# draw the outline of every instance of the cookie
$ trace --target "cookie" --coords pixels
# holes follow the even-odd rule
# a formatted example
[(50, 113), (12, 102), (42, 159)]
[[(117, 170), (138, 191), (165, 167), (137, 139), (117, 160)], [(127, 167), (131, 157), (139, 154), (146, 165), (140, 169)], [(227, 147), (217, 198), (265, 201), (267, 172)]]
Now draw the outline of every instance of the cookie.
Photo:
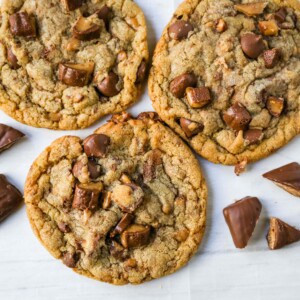
[(0, 37), (0, 108), (9, 115), (20, 122), (37, 127), (68, 130), (88, 127), (102, 116), (124, 110), (137, 100), (147, 70), (148, 50), (145, 18), (140, 8), (131, 0), (33, 0), (21, 0), (15, 1), (3, 0), (1, 8)]
[(187, 263), (199, 246), (205, 229), (207, 192), (205, 181), (196, 159), (191, 151), (179, 137), (161, 123), (155, 113), (141, 113), (136, 120), (126, 113), (114, 115), (110, 121), (84, 140), (73, 136), (66, 136), (57, 140), (41, 154), (33, 164), (28, 175), (25, 188), (25, 200), (29, 219), (35, 234), (52, 255), (80, 274), (102, 281), (118, 285), (130, 283), (137, 284), (173, 273)]
[(211, 0), (187, 0), (180, 5), (164, 32), (156, 48), (149, 81), (149, 92), (155, 109), (163, 120), (183, 138), (203, 157), (215, 163), (231, 165), (245, 161), (252, 162), (267, 156), (287, 143), (300, 132), (300, 17), (300, 4), (297, 0), (255, 2), (251, 1)]

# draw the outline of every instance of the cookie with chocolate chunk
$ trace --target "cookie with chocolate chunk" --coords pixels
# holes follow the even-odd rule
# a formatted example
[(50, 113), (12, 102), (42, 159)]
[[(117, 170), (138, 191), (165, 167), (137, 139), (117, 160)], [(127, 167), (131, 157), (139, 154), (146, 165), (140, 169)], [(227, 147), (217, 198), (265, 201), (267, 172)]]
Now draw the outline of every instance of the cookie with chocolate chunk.
[(287, 143), (300, 132), (300, 14), (300, 3), (295, 0), (265, 0), (236, 1), (230, 0), (186, 0), (179, 7), (164, 31), (155, 51), (149, 82), (149, 92), (155, 109), (163, 120), (183, 138), (203, 157), (215, 163), (232, 165), (247, 161), (251, 163), (267, 156)]
[(0, 10), (1, 14), (0, 49), (0, 108), (14, 119), (31, 126), (65, 130), (86, 128), (103, 116), (108, 114), (120, 112), (134, 103), (137, 99), (147, 72), (148, 51), (146, 23), (143, 13), (133, 0), (25, 0), (14, 1), (8, 0), (3, 0)]
[(142, 113), (136, 119), (126, 113), (114, 115), (109, 122), (98, 129), (91, 135), (83, 140), (73, 136), (62, 137), (54, 142), (39, 156), (33, 164), (28, 175), (25, 188), (25, 201), (30, 222), (35, 233), (41, 242), (54, 257), (62, 260), (64, 264), (81, 274), (99, 280), (119, 285), (128, 283), (137, 284), (173, 273), (186, 264), (191, 257), (197, 250), (204, 233), (206, 216), (207, 188), (197, 160), (183, 141), (168, 128), (164, 126), (155, 113)]

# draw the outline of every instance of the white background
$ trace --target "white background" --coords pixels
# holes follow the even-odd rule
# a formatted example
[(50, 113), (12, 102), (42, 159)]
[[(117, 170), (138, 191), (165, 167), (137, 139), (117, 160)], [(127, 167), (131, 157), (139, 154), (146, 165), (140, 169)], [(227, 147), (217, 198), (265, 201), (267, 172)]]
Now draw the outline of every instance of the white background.
[[(239, 177), (234, 176), (233, 168), (213, 164), (200, 159), (209, 187), (208, 221), (206, 235), (198, 252), (188, 265), (173, 275), (138, 286), (128, 286), (118, 287), (95, 281), (76, 274), (51, 257), (34, 236), (27, 220), (24, 206), (0, 225), (0, 300), (36, 300), (51, 299), (59, 300), (128, 299), (132, 300), (155, 299), (169, 300), (194, 299), (231, 299), (269, 299), (288, 300), (300, 298), (300, 243), (275, 251), (268, 250), (265, 238), (268, 217), (273, 216), (279, 217), (293, 225), (300, 227), (300, 199), (290, 195), (261, 177), (264, 172), (292, 161), (299, 161), (300, 140), (299, 136), (287, 146), (270, 157), (252, 165), (246, 173)], [(0, 122), (13, 126), (27, 134), (26, 138), (9, 150), (0, 154), (0, 172), (6, 175), (19, 189), (23, 190), (26, 175), (33, 160), (55, 139), (66, 134), (73, 134), (85, 137), (105, 121), (99, 122), (91, 128), (75, 132), (58, 132), (42, 129), (31, 128), (17, 122), (0, 112)], [(234, 248), (230, 235), (222, 214), (223, 207), (247, 195), (258, 196), (263, 205), (263, 211), (257, 227), (249, 245), (245, 250), (238, 250)], [(143, 9), (147, 18), (150, 46), (152, 50), (164, 27), (171, 17), (176, 5), (172, 0), (136, 0)], [(130, 110), (134, 114), (152, 109), (146, 90), (141, 100)]]

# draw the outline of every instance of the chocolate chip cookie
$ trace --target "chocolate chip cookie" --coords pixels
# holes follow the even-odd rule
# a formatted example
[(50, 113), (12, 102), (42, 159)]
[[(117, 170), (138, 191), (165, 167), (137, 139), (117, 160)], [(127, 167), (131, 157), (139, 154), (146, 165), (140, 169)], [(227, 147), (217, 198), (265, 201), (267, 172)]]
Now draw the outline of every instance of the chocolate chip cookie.
[(23, 0), (14, 1), (3, 0), (1, 8), (0, 35), (0, 108), (12, 117), (19, 121), (32, 126), (56, 129), (78, 129), (87, 127), (104, 115), (122, 111), (136, 101), (147, 70), (148, 51), (145, 20), (142, 11), (132, 0)]
[(164, 31), (156, 49), (149, 82), (149, 89), (154, 107), (162, 119), (182, 137), (201, 155), (212, 162), (230, 165), (245, 161), (252, 162), (267, 156), (287, 143), (300, 132), (300, 3), (295, 0), (246, 1), (230, 0), (187, 0), (180, 5), (169, 24)]
[(33, 164), (27, 178), (25, 190), (25, 200), (29, 219), (35, 234), (53, 256), (62, 260), (64, 264), (81, 274), (99, 280), (119, 285), (129, 283), (137, 284), (172, 273), (187, 263), (196, 251), (204, 233), (206, 214), (206, 205), (207, 191), (205, 182), (197, 161), (191, 151), (179, 137), (161, 123), (155, 113), (141, 113), (136, 120), (126, 113), (114, 115), (110, 121), (84, 140), (73, 136), (66, 136), (57, 140), (41, 154)]

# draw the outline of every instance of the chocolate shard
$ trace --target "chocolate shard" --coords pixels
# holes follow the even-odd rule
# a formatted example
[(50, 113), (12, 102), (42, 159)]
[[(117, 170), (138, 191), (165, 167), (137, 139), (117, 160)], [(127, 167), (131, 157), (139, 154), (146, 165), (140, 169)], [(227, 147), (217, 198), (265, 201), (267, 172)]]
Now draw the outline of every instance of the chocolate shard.
[(23, 133), (11, 127), (4, 124), (0, 124), (0, 153), (5, 150), (9, 148), (15, 144), (18, 140), (25, 136)]
[(263, 177), (268, 179), (272, 181), (277, 185), (296, 197), (300, 197), (300, 166), (297, 162), (293, 162), (293, 163), (288, 164), (263, 174)]
[(129, 248), (140, 247), (148, 244), (149, 243), (150, 231), (150, 227), (136, 224), (134, 224), (127, 228), (121, 235), (121, 242), (124, 248)]
[(260, 215), (262, 208), (262, 206), (258, 198), (248, 196), (224, 208), (223, 212), (225, 220), (229, 228), (234, 243), (236, 247), (241, 249), (247, 246), (248, 242), (252, 235)]
[(13, 213), (21, 203), (23, 199), (23, 197), (21, 193), (16, 187), (9, 183), (4, 175), (0, 174), (0, 222), (1, 222), (12, 213)]
[(279, 249), (287, 245), (291, 244), (300, 240), (300, 230), (297, 229), (293, 227), (279, 219), (274, 217), (270, 219), (270, 226), (269, 231), (267, 237), (268, 245), (271, 250), (274, 250)]

